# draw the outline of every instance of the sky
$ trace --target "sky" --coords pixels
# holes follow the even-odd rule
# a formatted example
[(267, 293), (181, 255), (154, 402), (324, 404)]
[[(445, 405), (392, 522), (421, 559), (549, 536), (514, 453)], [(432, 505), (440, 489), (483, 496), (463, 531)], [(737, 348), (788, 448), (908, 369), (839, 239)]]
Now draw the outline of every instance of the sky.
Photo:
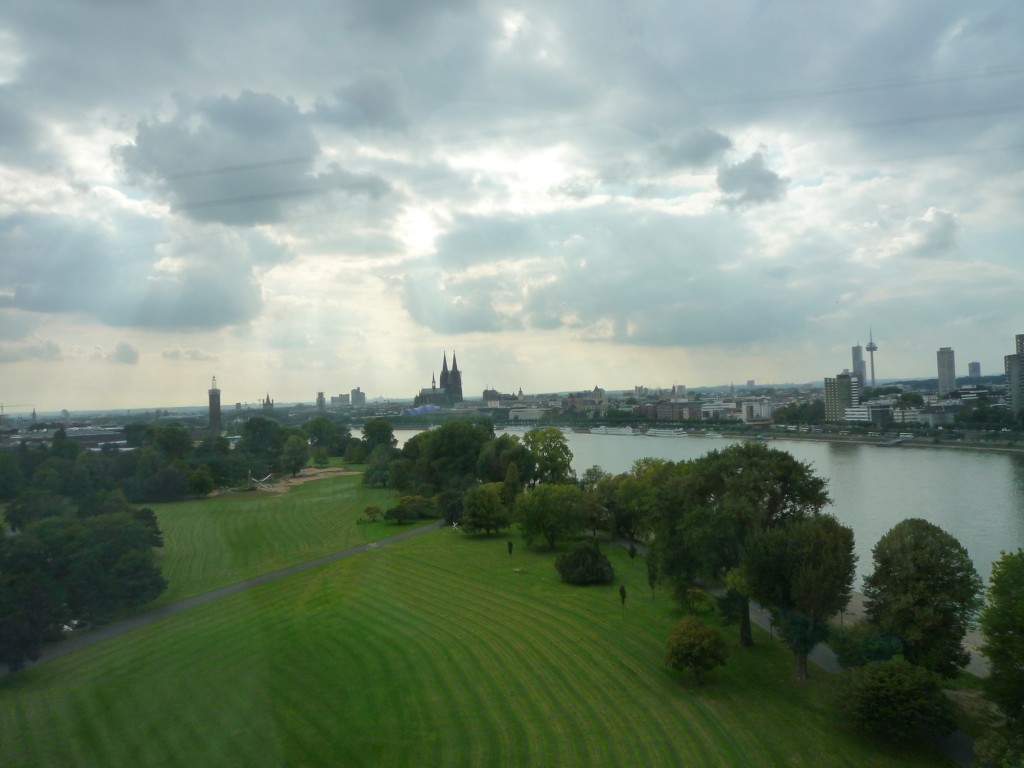
[(410, 398), (456, 356), (467, 396), (489, 388), (525, 392), (819, 381), (851, 366), (850, 348), (874, 335), (878, 378), (935, 377), (937, 348), (954, 347), (959, 375), (977, 360), (984, 374), (998, 374), (1024, 322), (1024, 5), (1019, 2), (562, 2), (328, 0), (297, 3), (118, 0), (7, 0), (0, 11), (0, 400), (8, 411), (199, 405), (216, 375), (224, 402), (307, 401), (360, 388), (370, 397)]

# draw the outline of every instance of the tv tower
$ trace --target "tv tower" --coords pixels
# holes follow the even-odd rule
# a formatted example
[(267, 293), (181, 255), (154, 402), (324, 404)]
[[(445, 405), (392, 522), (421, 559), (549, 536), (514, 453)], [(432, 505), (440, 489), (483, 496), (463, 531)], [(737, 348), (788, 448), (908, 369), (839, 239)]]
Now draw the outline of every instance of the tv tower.
[(878, 347), (873, 341), (873, 337), (871, 328), (869, 325), (869, 342), (865, 348), (868, 352), (870, 356), (871, 380), (871, 385), (873, 389), (875, 386), (875, 377), (874, 354)]

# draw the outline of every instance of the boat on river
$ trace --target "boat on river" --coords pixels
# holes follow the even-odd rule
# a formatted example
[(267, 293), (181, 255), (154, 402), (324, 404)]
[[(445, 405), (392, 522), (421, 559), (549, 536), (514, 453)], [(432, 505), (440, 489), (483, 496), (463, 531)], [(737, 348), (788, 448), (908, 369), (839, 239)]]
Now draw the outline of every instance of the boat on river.
[(663, 437), (678, 438), (687, 437), (688, 433), (683, 429), (680, 428), (676, 429), (652, 428), (654, 429), (648, 429), (645, 433), (646, 436), (655, 437)]
[(595, 426), (590, 428), (590, 434), (619, 435), (631, 436), (641, 434), (640, 432), (630, 427)]

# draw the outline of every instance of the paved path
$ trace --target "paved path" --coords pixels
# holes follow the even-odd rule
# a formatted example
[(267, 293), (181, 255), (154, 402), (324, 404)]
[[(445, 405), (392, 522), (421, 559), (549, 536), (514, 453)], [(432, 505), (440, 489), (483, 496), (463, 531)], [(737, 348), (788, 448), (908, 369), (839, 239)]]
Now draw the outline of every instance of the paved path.
[(140, 614), (84, 633), (71, 635), (67, 639), (45, 646), (36, 664), (79, 650), (197, 606), (249, 589), (256, 586), (340, 560), (439, 528), (445, 525), (444, 521), (437, 521), (427, 525), (410, 529), (386, 538), (347, 549), (258, 576)]

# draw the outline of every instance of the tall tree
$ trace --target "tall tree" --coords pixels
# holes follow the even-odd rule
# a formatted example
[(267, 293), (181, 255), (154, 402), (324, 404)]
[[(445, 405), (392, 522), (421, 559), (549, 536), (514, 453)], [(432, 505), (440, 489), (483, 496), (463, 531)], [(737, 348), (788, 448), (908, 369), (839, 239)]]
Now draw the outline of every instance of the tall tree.
[(533, 483), (566, 483), (575, 479), (575, 473), (571, 465), (573, 456), (565, 436), (559, 429), (551, 427), (533, 429), (526, 433), (523, 441), (535, 461), (536, 467)]
[(241, 438), (236, 445), (236, 452), (247, 457), (251, 460), (250, 469), (254, 474), (262, 474), (270, 471), (277, 460), (283, 447), (286, 437), (285, 433), (277, 422), (261, 417), (252, 417), (243, 425)]
[(284, 470), (288, 472), (293, 476), (297, 475), (300, 470), (305, 467), (309, 459), (309, 446), (306, 438), (298, 435), (291, 435), (285, 442), (282, 450), (280, 462)]
[(852, 529), (841, 524), (831, 515), (817, 515), (765, 531), (752, 540), (742, 567), (742, 572), (751, 597), (770, 607), (781, 636), (797, 658), (797, 679), (804, 680), (808, 677), (807, 658), (812, 648), (828, 636), (828, 619), (845, 608), (850, 598), (855, 571), (854, 536)]
[(577, 484), (556, 484), (546, 483), (528, 491), (517, 498), (515, 509), (515, 518), (528, 545), (538, 538), (542, 538), (553, 550), (559, 541), (579, 533), (585, 524), (585, 515), (582, 492)]
[(881, 538), (873, 550), (874, 570), (865, 580), (866, 611), (870, 621), (883, 632), (900, 637), (904, 659), (948, 678), (969, 662), (970, 656), (961, 643), (981, 605), (982, 582), (966, 550), (957, 539), (939, 527), (923, 519), (911, 518), (898, 523)]
[[(659, 490), (655, 542), (662, 573), (681, 585), (688, 584), (696, 574), (722, 582), (730, 572), (742, 566), (749, 544), (757, 535), (790, 522), (819, 514), (830, 501), (825, 480), (815, 475), (809, 464), (798, 461), (788, 453), (757, 443), (748, 442), (710, 453), (684, 465), (667, 475)], [(748, 595), (738, 594), (736, 604), (740, 625), (740, 643), (745, 646), (752, 645)]]
[(386, 419), (375, 417), (365, 420), (362, 429), (363, 436), (362, 441), (366, 454), (370, 455), (377, 446), (381, 445), (386, 446), (389, 450), (396, 448), (397, 440), (394, 435), (392, 426)]
[(465, 530), (470, 533), (483, 532), (488, 536), (508, 527), (510, 520), (509, 509), (503, 504), (501, 496), (502, 483), (489, 483), (483, 485), (471, 486), (465, 493), (462, 514), (462, 524)]
[(987, 594), (988, 602), (980, 617), (980, 625), (986, 641), (982, 649), (991, 666), (987, 684), (989, 694), (1014, 727), (1024, 732), (1024, 551), (1019, 549), (1013, 553), (1003, 552), (999, 560), (994, 563)]

